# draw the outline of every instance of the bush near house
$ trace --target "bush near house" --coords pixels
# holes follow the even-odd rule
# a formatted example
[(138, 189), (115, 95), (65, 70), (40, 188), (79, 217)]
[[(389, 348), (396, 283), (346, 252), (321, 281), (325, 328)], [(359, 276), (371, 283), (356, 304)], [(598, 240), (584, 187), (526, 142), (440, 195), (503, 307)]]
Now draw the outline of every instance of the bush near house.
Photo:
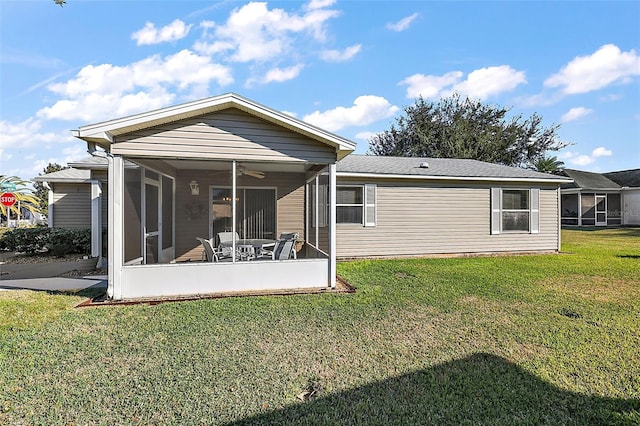
[(37, 228), (15, 228), (0, 235), (0, 249), (24, 253), (30, 255), (46, 253), (59, 257), (69, 254), (87, 254), (91, 252), (91, 229), (43, 228), (35, 227)]

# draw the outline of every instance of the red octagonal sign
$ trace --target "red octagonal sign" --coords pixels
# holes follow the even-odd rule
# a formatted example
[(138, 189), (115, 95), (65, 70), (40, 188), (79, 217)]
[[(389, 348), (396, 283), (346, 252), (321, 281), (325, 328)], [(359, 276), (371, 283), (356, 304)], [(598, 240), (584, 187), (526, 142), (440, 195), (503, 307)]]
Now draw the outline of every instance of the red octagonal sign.
[(5, 206), (10, 207), (15, 204), (16, 200), (16, 198), (13, 193), (9, 192), (4, 192), (0, 197), (0, 203)]

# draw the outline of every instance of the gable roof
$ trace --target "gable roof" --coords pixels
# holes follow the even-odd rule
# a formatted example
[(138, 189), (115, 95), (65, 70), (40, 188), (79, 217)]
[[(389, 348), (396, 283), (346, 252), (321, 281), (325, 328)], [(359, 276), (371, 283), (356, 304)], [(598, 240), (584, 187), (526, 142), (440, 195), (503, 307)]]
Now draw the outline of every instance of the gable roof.
[(91, 179), (91, 170), (82, 170), (74, 168), (69, 168), (65, 169), (32, 178), (33, 181), (40, 182), (47, 182), (70, 183), (89, 183)]
[(636, 188), (640, 187), (640, 169), (632, 169), (628, 170), (604, 173), (605, 176), (622, 187)]
[(84, 169), (94, 169), (101, 170), (101, 169), (108, 170), (108, 162), (107, 158), (98, 156), (90, 156), (84, 158), (80, 160), (72, 161), (68, 162), (68, 165), (73, 168)]
[(570, 169), (564, 169), (563, 174), (573, 179), (573, 183), (562, 187), (563, 189), (576, 188), (594, 190), (613, 190), (620, 189), (619, 185), (600, 173), (589, 172)]
[[(469, 159), (431, 158), (409, 157), (392, 157), (351, 154), (337, 163), (337, 176), (362, 176), (388, 178), (439, 179), (474, 180), (521, 181), (544, 182), (567, 183), (571, 180), (560, 176), (513, 167), (495, 164)], [(420, 163), (427, 163), (428, 167), (420, 167)]]
[(151, 111), (99, 123), (82, 126), (78, 129), (71, 132), (74, 136), (85, 141), (95, 143), (106, 148), (114, 141), (114, 137), (128, 133), (211, 113), (231, 108), (236, 108), (258, 118), (265, 120), (335, 148), (339, 159), (344, 157), (355, 149), (355, 143), (349, 140), (270, 108), (233, 93), (226, 94)]

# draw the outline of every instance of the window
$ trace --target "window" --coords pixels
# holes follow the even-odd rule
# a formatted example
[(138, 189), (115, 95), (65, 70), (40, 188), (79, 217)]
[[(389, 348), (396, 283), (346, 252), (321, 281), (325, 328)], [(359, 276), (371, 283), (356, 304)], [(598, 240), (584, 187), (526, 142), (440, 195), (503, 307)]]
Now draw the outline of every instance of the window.
[(336, 223), (349, 224), (360, 224), (366, 226), (375, 226), (376, 220), (376, 184), (367, 184), (362, 186), (338, 186), (336, 194)]
[(492, 217), (491, 234), (498, 234), (502, 232), (514, 232), (539, 233), (539, 188), (523, 189), (514, 189), (492, 188), (491, 196), (492, 210), (491, 219)]
[(529, 190), (502, 190), (502, 231), (529, 231), (530, 216), (529, 205)]

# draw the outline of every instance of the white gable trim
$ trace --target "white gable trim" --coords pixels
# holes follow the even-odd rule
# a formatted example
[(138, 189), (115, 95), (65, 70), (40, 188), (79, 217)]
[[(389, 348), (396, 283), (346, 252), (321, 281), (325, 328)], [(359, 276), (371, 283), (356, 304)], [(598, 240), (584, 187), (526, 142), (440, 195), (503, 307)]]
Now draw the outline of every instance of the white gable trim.
[(256, 117), (263, 119), (336, 148), (339, 160), (354, 150), (356, 144), (346, 139), (278, 111), (274, 110), (233, 93), (222, 95), (121, 118), (84, 126), (72, 131), (73, 136), (88, 142), (95, 142), (103, 146), (107, 146), (113, 142), (115, 136), (185, 119), (231, 108), (236, 108)]

